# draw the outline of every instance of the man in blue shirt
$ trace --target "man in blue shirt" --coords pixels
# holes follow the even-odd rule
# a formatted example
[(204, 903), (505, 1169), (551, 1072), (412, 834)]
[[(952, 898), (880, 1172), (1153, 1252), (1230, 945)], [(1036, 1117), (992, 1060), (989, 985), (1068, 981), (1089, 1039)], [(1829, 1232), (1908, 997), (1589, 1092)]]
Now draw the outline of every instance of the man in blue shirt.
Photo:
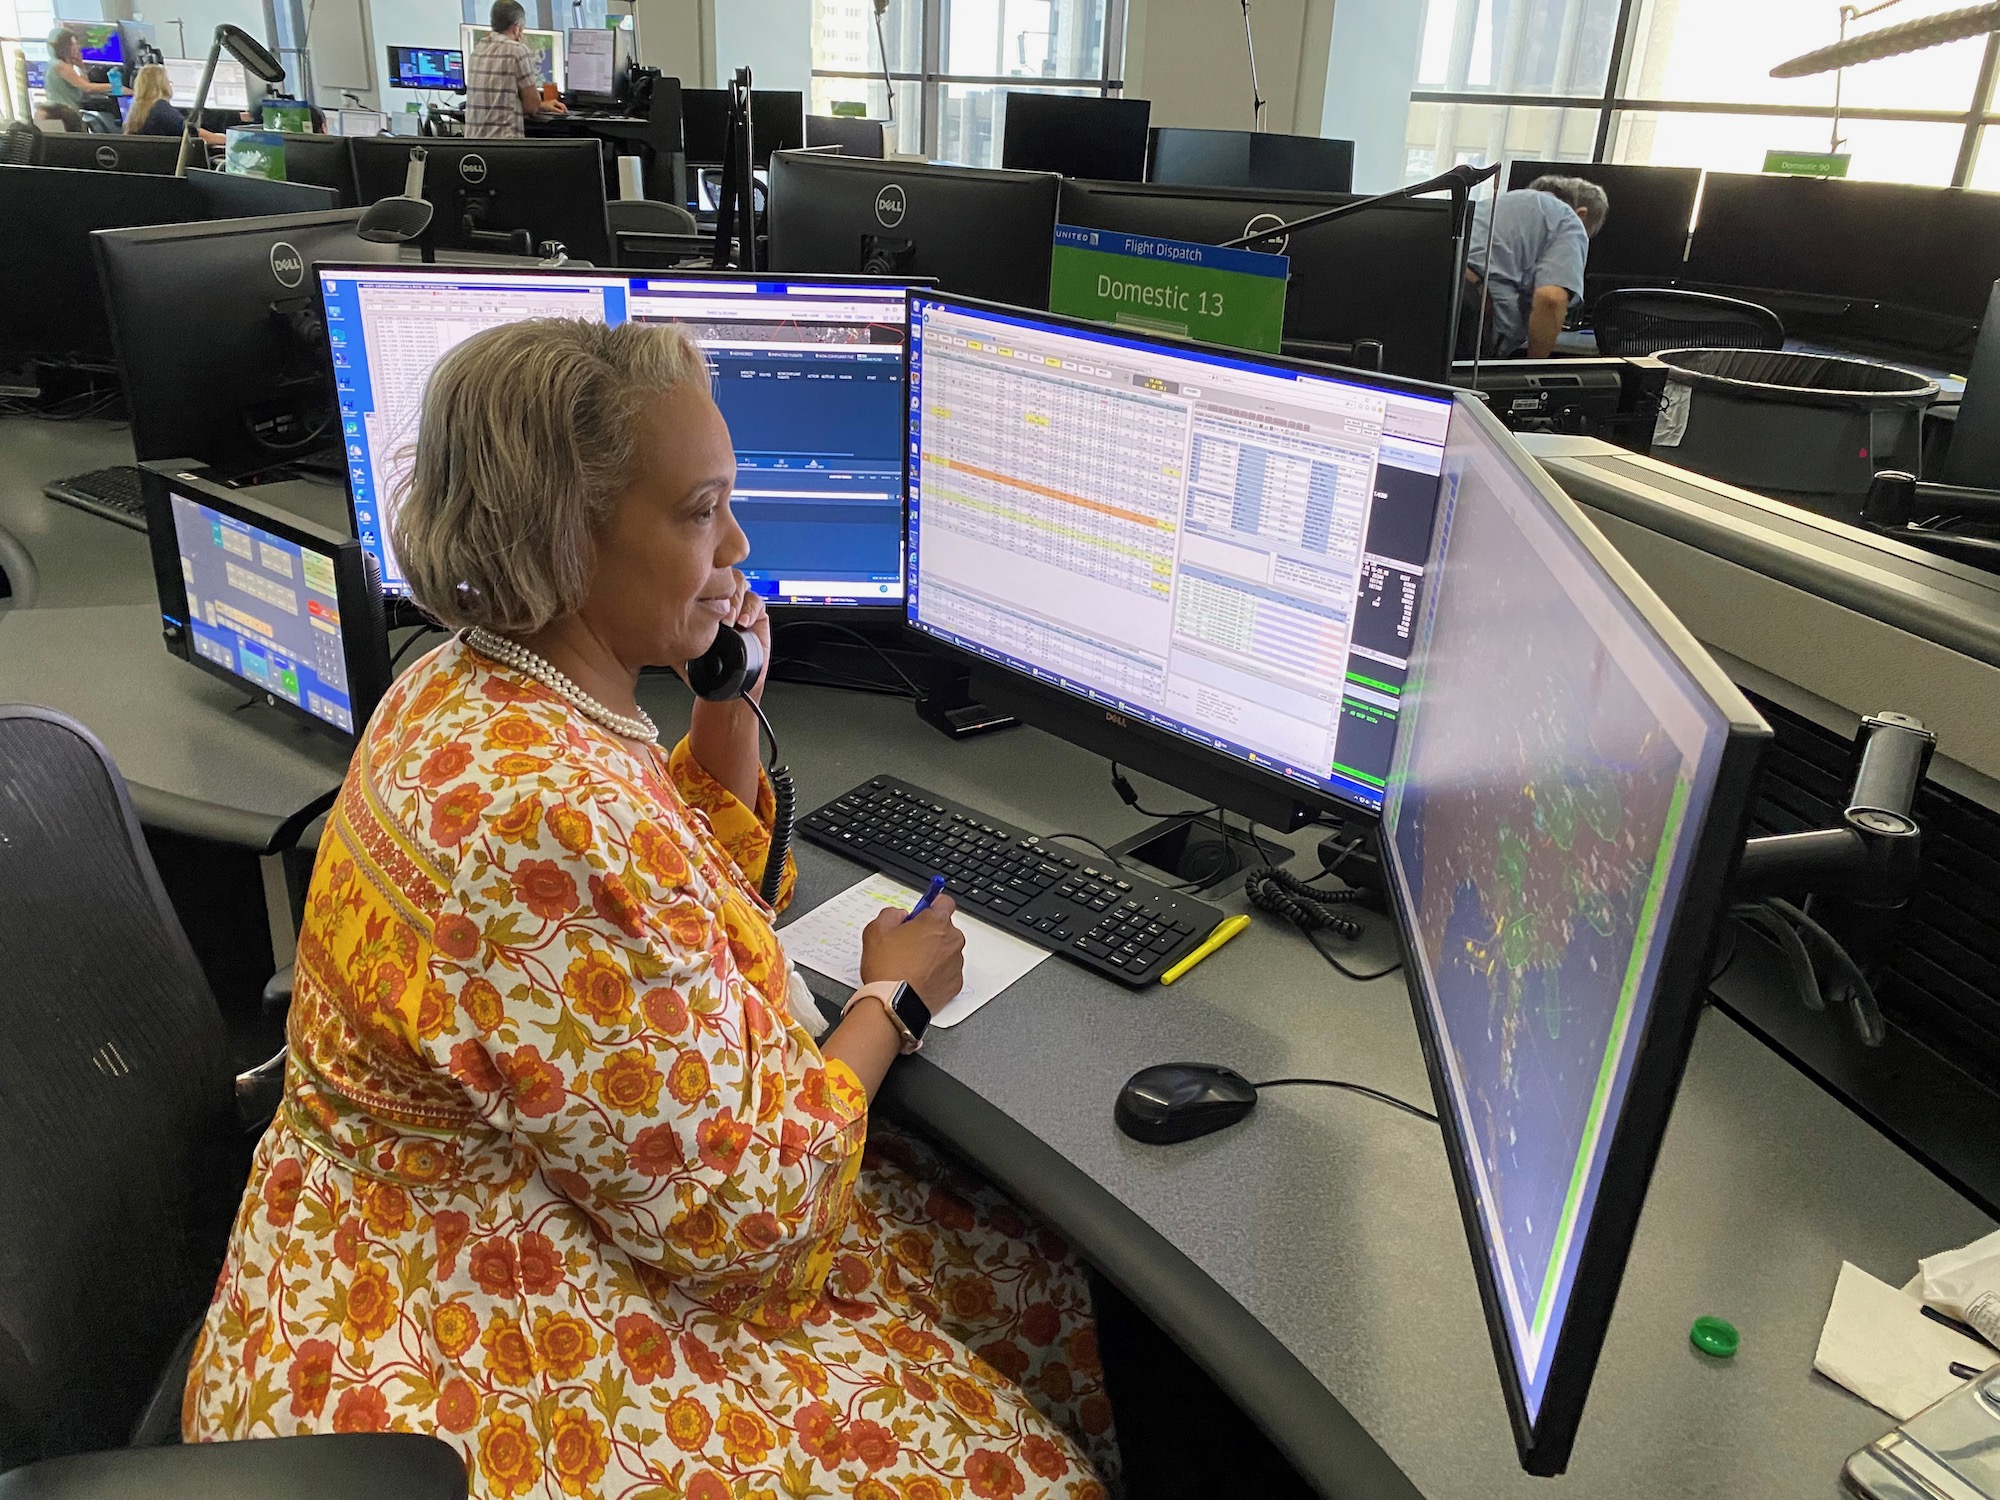
[[(1589, 238), (1600, 230), (1609, 213), (1608, 197), (1599, 185), (1577, 177), (1541, 176), (1524, 189), (1477, 202), (1468, 244), (1466, 316), (1462, 322), (1478, 317), (1481, 288), (1484, 293), (1487, 354), (1501, 357), (1549, 358), (1573, 301), (1582, 297)], [(1461, 333), (1469, 351), (1470, 329)]]

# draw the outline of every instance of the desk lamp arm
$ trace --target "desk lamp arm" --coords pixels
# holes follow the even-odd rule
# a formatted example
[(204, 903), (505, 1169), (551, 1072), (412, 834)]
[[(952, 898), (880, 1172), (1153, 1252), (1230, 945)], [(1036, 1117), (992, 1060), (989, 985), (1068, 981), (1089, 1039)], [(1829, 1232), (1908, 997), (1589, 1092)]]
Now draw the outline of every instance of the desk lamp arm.
[(1282, 240), (1294, 233), (1358, 213), (1379, 205), (1408, 199), (1439, 191), (1450, 191), (1453, 195), (1455, 221), (1462, 221), (1471, 190), (1481, 183), (1497, 176), (1501, 168), (1496, 164), (1489, 167), (1458, 166), (1425, 181), (1342, 205), (1307, 217), (1242, 236), (1224, 243), (1222, 248), (1247, 248)]

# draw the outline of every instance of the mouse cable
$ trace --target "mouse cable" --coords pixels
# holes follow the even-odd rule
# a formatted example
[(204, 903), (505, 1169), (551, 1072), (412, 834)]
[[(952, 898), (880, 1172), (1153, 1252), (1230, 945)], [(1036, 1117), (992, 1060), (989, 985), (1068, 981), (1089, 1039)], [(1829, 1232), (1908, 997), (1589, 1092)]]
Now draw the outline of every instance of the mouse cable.
[(1318, 1086), (1353, 1092), (1371, 1098), (1434, 1124), (1441, 1123), (1437, 1115), (1405, 1100), (1369, 1086), (1340, 1080), (1312, 1078), (1280, 1078), (1252, 1084), (1257, 1090), (1285, 1086)]

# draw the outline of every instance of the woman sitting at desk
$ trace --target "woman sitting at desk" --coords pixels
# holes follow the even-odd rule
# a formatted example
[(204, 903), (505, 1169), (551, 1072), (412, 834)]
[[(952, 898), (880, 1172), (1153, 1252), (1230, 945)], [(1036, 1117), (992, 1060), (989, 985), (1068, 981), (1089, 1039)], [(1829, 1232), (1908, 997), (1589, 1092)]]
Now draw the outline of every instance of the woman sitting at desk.
[[(125, 134), (178, 137), (184, 133), (186, 117), (172, 102), (172, 83), (164, 65), (151, 64), (142, 67), (136, 76), (133, 103), (125, 123)], [(198, 135), (205, 144), (219, 147), (226, 144), (226, 135), (199, 129)]]
[(61, 121), (70, 132), (81, 132), (85, 127), (80, 113), (87, 100), (100, 102), (113, 96), (115, 91), (110, 85), (92, 82), (85, 71), (78, 34), (66, 27), (58, 27), (47, 38), (50, 55), (46, 73), (43, 103), (36, 108), (39, 119)]
[(728, 505), (736, 463), (700, 354), (676, 329), (535, 320), (475, 334), (435, 369), (394, 541), (417, 601), (462, 633), (404, 674), (372, 719), (323, 836), (298, 949), (285, 1102), (262, 1144), (189, 1377), (183, 1427), (191, 1441), (390, 1428), (434, 1433), (459, 1449), (479, 1497), (672, 1494), (694, 1500), (809, 1491), (870, 1500), (1100, 1500), (1113, 1449), (1086, 1276), (1053, 1234), (906, 1140), (870, 1127), (868, 1106), (905, 1039), (878, 982), (905, 981), (932, 1008), (959, 990), (963, 947), (946, 899), (911, 921), (886, 912), (863, 935), (864, 990), (825, 1039), (759, 897), (774, 811), (748, 703), (696, 702), (687, 737), (669, 754), (635, 699), (641, 668), (700, 656), (726, 625), (769, 636), (765, 612), (736, 569), (749, 549)]

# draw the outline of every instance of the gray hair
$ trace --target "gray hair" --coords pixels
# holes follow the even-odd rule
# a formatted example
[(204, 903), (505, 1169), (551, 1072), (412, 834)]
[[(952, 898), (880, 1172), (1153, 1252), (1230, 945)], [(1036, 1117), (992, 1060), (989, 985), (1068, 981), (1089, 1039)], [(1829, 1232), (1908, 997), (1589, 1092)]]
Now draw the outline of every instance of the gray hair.
[(1554, 175), (1544, 175), (1528, 184), (1529, 190), (1546, 193), (1571, 207), (1581, 219), (1588, 234), (1594, 236), (1603, 226), (1609, 214), (1608, 195), (1599, 184), (1581, 177)]
[(490, 13), (490, 30), (497, 34), (506, 32), (526, 20), (525, 7), (516, 0), (495, 0)]
[(595, 568), (595, 538), (633, 470), (640, 414), (648, 402), (691, 381), (708, 379), (702, 354), (677, 327), (537, 318), (482, 331), (452, 349), (434, 369), (425, 391), (414, 459), (390, 521), (391, 540), (416, 603), (448, 627), (482, 626), (508, 634), (530, 633), (581, 608)]

